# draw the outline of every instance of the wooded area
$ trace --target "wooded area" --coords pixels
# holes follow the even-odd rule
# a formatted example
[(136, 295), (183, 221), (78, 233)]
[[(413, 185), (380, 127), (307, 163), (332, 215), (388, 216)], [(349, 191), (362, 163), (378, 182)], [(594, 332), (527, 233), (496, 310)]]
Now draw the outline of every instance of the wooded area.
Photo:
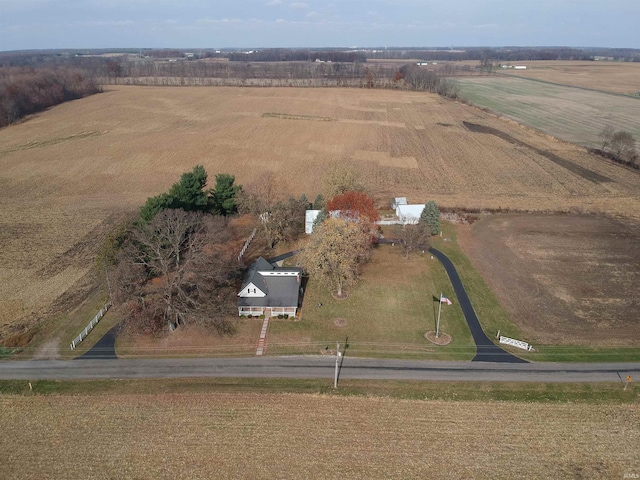
[(27, 115), (35, 113), (64, 102), (80, 98), (100, 92), (101, 88), (97, 82), (96, 78), (85, 71), (69, 68), (33, 68), (5, 67), (0, 69), (0, 127), (6, 126), (19, 120)]

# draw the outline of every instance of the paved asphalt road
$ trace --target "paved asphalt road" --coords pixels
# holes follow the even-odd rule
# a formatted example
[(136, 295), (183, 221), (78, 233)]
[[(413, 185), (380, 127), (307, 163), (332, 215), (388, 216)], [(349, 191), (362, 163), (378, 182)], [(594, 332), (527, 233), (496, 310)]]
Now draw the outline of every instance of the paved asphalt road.
[(430, 248), (429, 252), (433, 254), (442, 264), (448, 275), (461, 308), (473, 337), (477, 350), (476, 356), (471, 360), (475, 362), (493, 362), (516, 363), (525, 363), (526, 361), (515, 356), (507, 352), (493, 343), (483, 331), (474, 309), (458, 274), (453, 264), (447, 256), (434, 248)]
[[(334, 378), (335, 356), (292, 356), (288, 357), (275, 357), (176, 359), (134, 359), (63, 361), (0, 361), (0, 379), (22, 379), (26, 380), (49, 379), (113, 379), (138, 378), (230, 377), (295, 378)], [(556, 382), (623, 382), (628, 374), (635, 380), (640, 379), (640, 363), (596, 364), (556, 364), (462, 362), (414, 361), (344, 357), (340, 375), (341, 379), (417, 380)]]

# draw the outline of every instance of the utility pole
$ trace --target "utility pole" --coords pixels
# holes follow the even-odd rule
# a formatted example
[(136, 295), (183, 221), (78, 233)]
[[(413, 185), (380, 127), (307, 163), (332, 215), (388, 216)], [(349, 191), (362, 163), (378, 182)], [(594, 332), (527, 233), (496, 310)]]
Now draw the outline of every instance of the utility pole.
[(334, 383), (334, 389), (337, 389), (338, 378), (339, 366), (339, 362), (341, 355), (340, 351), (339, 350), (339, 343), (337, 343), (336, 350), (336, 362), (335, 366)]

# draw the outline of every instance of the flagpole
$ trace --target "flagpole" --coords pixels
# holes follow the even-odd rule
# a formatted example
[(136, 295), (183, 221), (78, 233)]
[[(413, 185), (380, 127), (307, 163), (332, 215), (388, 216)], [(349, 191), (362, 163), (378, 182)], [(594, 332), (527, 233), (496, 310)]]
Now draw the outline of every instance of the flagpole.
[(440, 337), (439, 336), (439, 327), (441, 310), (442, 302), (442, 293), (441, 293), (439, 301), (439, 306), (437, 322), (436, 338)]

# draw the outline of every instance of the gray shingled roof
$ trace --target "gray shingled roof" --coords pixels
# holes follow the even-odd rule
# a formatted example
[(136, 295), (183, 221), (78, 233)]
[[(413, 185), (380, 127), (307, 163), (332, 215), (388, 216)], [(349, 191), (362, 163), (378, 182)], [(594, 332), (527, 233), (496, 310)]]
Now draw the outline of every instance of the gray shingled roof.
[[(299, 294), (302, 269), (294, 267), (276, 267), (261, 257), (250, 267), (243, 282), (242, 289), (246, 288), (249, 283), (252, 283), (258, 288), (267, 294), (266, 297), (238, 297), (238, 306), (269, 307), (289, 307), (298, 305)], [(261, 271), (271, 271), (294, 272), (299, 274), (296, 276), (264, 276), (259, 273)]]

